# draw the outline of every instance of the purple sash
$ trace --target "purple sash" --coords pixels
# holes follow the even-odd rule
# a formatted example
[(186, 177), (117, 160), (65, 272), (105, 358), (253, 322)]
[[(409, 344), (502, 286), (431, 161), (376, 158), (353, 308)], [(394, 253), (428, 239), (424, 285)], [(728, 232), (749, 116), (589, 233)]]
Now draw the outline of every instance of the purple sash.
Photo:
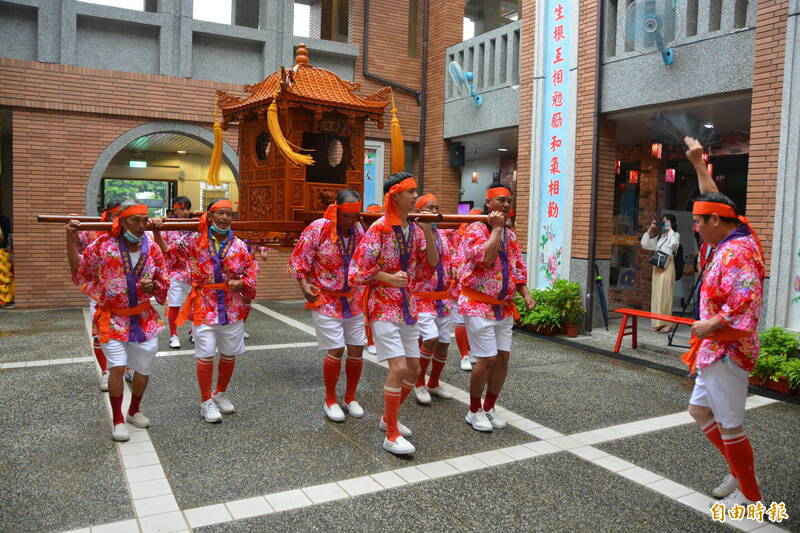
[[(150, 243), (145, 233), (140, 244), (140, 256), (135, 266), (131, 264), (131, 259), (126, 239), (121, 236), (118, 240), (126, 280), (128, 300), (128, 307), (135, 307), (139, 304), (138, 293), (138, 281), (143, 275), (148, 258)], [(130, 316), (128, 342), (134, 342), (139, 343), (147, 341), (138, 316)]]
[[(214, 277), (215, 283), (221, 283), (226, 281), (223, 276), (222, 262), (234, 243), (234, 237), (233, 232), (229, 229), (226, 234), (225, 240), (220, 243), (219, 249), (217, 249), (217, 242), (212, 234), (212, 230), (209, 228), (209, 242), (211, 245), (211, 258), (213, 263)], [(225, 301), (225, 290), (215, 290), (217, 302), (218, 323), (225, 326), (229, 323)]]

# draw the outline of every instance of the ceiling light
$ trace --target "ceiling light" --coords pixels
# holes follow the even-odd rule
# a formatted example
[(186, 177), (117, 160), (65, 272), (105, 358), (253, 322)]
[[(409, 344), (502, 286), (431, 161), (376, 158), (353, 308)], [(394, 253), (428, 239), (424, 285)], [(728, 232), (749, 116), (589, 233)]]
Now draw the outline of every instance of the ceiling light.
[(704, 126), (705, 128), (712, 129), (714, 127), (713, 123), (705, 123)]
[(181, 155), (185, 155), (187, 153), (186, 150), (179, 150), (178, 149), (177, 154)]
[(509, 150), (506, 148), (498, 148), (497, 150), (501, 152), (506, 152)]

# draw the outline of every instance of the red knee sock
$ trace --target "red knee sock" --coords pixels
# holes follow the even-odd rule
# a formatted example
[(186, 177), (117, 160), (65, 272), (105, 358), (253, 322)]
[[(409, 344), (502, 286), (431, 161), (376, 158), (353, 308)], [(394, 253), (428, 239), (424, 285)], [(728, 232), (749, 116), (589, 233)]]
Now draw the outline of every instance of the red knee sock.
[(109, 396), (112, 411), (113, 425), (124, 423), (124, 418), (122, 412), (122, 406), (123, 396)]
[(470, 411), (474, 413), (481, 409), (481, 404), (482, 398), (479, 396), (470, 396)]
[(414, 386), (413, 384), (403, 380), (401, 384), (400, 406), (403, 404)]
[(384, 400), (385, 404), (384, 417), (384, 421), (386, 425), (386, 437), (391, 441), (395, 442), (400, 435), (398, 425), (399, 408), (401, 403), (401, 389), (385, 386), (384, 389)]
[(734, 435), (723, 435), (723, 441), (729, 462), (732, 467), (739, 482), (740, 490), (746, 498), (752, 501), (757, 501), (761, 499), (761, 495), (755, 475), (754, 464), (754, 454), (750, 443), (744, 432)]
[(235, 365), (235, 357), (229, 358), (220, 357), (218, 364), (218, 371), (217, 384), (214, 392), (225, 392), (227, 389), (233, 373)]
[(367, 339), (367, 345), (369, 346), (373, 346), (374, 342), (372, 330), (369, 324), (366, 324), (365, 327)]
[(494, 408), (496, 401), (498, 397), (496, 394), (490, 393), (487, 391), (484, 402), (483, 408), (485, 412), (487, 412)]
[(325, 400), (327, 407), (337, 403), (336, 387), (341, 368), (341, 358), (334, 357), (329, 354), (324, 358), (323, 365), (323, 377), (325, 388)]
[(418, 387), (425, 387), (425, 382), (426, 372), (429, 365), (431, 361), (432, 354), (426, 351), (422, 348), (420, 348), (420, 372), (417, 378), (415, 386)]
[(205, 402), (211, 398), (211, 389), (213, 378), (213, 362), (196, 359), (196, 368), (199, 390), (200, 390), (201, 402)]
[(463, 324), (458, 324), (455, 328), (455, 333), (456, 341), (460, 354), (462, 358), (469, 355), (470, 349), (466, 328)]
[(169, 326), (170, 336), (174, 336), (177, 335), (177, 324), (176, 322), (180, 311), (180, 307), (169, 307), (168, 314), (168, 322)]
[(436, 354), (433, 359), (431, 366), (431, 371), (427, 386), (430, 388), (434, 388), (439, 386), (439, 379), (447, 361), (447, 355), (441, 356), (443, 355)]
[(363, 357), (355, 358), (348, 356), (345, 366), (346, 382), (345, 403), (349, 403), (356, 400), (356, 390), (362, 373), (363, 365)]
[(143, 396), (132, 395), (130, 404), (128, 412), (129, 415), (133, 415), (140, 411), (140, 404)]
[(100, 345), (98, 337), (94, 337), (93, 344), (93, 351), (100, 368), (104, 374), (107, 370), (107, 361), (104, 353)]
[(715, 420), (713, 419), (703, 427), (701, 429), (710, 442), (716, 447), (726, 460), (728, 462), (731, 473), (735, 477), (736, 475), (728, 459), (720, 430)]

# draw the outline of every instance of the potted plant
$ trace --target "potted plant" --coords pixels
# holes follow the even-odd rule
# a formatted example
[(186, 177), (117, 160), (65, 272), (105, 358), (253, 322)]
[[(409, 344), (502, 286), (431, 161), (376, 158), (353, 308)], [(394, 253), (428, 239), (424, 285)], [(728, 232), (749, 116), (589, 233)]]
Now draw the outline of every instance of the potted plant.
[(562, 310), (562, 314), (566, 325), (566, 332), (568, 337), (577, 337), (578, 333), (578, 322), (585, 312), (585, 311), (580, 301), (569, 301)]
[(549, 303), (541, 304), (537, 301), (537, 305), (525, 315), (522, 321), (522, 325), (528, 329), (544, 335), (555, 335), (558, 331), (561, 325), (561, 314), (559, 310)]
[(562, 279), (557, 279), (549, 290), (551, 293), (551, 300), (553, 304), (561, 313), (561, 322), (565, 327), (566, 332), (569, 337), (577, 337), (578, 329), (578, 323), (581, 317), (585, 312), (582, 304), (580, 283), (572, 282)]
[(800, 394), (800, 358), (788, 358), (781, 366), (781, 374), (786, 381), (790, 390), (797, 394)]
[(755, 366), (750, 375), (750, 380), (751, 384), (764, 387), (768, 386), (774, 376), (780, 373), (782, 365), (787, 360), (783, 356), (771, 354), (761, 354), (758, 359)]

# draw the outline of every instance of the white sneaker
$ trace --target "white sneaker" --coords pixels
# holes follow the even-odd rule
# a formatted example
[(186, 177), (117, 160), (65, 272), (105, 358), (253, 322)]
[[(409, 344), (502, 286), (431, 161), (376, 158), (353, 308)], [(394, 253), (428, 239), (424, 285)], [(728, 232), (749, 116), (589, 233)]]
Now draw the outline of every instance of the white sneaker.
[(329, 407), (326, 402), (323, 402), (323, 407), (325, 414), (331, 421), (336, 422), (341, 422), (345, 420), (345, 415), (338, 403), (333, 404)]
[(711, 493), (715, 498), (723, 498), (728, 496), (735, 490), (739, 488), (739, 484), (738, 479), (729, 473), (723, 479), (720, 485), (713, 489)]
[(181, 346), (179, 337), (176, 335), (171, 335), (169, 339), (169, 347), (172, 349), (179, 349)]
[(377, 351), (375, 346), (374, 345), (371, 345), (367, 346), (367, 352), (373, 355), (377, 354)]
[(134, 378), (134, 370), (127, 367), (124, 376), (124, 380), (127, 382), (132, 383)]
[(235, 408), (231, 401), (225, 396), (223, 392), (218, 392), (212, 395), (212, 399), (218, 408), (221, 413), (225, 414), (229, 414), (235, 412)]
[(364, 412), (362, 407), (360, 406), (359, 402), (354, 400), (346, 404), (348, 410), (348, 414), (353, 417), (360, 418), (364, 416)]
[(505, 428), (507, 424), (506, 421), (499, 417), (494, 407), (489, 411), (485, 413), (486, 417), (492, 425), (494, 429), (501, 429)]
[(472, 366), (469, 355), (464, 357), (460, 359), (460, 366), (461, 370), (466, 371), (470, 371), (472, 370)]
[(222, 421), (222, 417), (218, 408), (212, 398), (201, 403), (200, 410), (201, 417), (208, 423), (217, 423)]
[(466, 422), (476, 430), (483, 432), (490, 432), (493, 430), (493, 426), (481, 408), (478, 411), (474, 413), (469, 410), (465, 418)]
[(473, 365), (477, 363), (478, 359), (476, 356), (471, 355), (469, 356), (471, 364), (473, 364)]
[(127, 414), (126, 417), (126, 421), (131, 424), (138, 428), (144, 429), (150, 427), (151, 423), (149, 419), (140, 411), (133, 415)]
[(448, 392), (440, 385), (432, 388), (428, 388), (429, 393), (438, 397), (442, 399), (451, 399), (453, 395)]
[(383, 444), (383, 449), (397, 455), (406, 455), (416, 453), (416, 448), (402, 436), (400, 436), (393, 442), (385, 437)]
[(108, 392), (108, 387), (109, 373), (110, 372), (106, 371), (100, 375), (99, 382), (99, 389), (104, 392)]
[(115, 425), (114, 426), (112, 432), (112, 440), (119, 442), (124, 442), (129, 440), (129, 433), (125, 423), (120, 423)]
[(735, 505), (740, 505), (746, 508), (749, 504), (750, 505), (757, 503), (746, 498), (740, 490), (736, 487), (731, 494), (724, 498), (718, 501), (712, 501), (710, 506), (712, 506), (718, 503), (723, 504), (725, 509), (732, 509)]
[(426, 387), (416, 387), (416, 385), (413, 389), (414, 396), (418, 403), (425, 405), (429, 405), (431, 402), (431, 397)]
[(249, 332), (248, 334), (245, 330), (244, 334), (244, 338), (245, 340), (250, 338)]
[[(411, 430), (400, 422), (398, 422), (398, 429), (401, 436), (405, 437), (409, 437), (413, 435)], [(386, 424), (382, 416), (379, 423), (379, 429), (385, 432), (387, 428)]]

